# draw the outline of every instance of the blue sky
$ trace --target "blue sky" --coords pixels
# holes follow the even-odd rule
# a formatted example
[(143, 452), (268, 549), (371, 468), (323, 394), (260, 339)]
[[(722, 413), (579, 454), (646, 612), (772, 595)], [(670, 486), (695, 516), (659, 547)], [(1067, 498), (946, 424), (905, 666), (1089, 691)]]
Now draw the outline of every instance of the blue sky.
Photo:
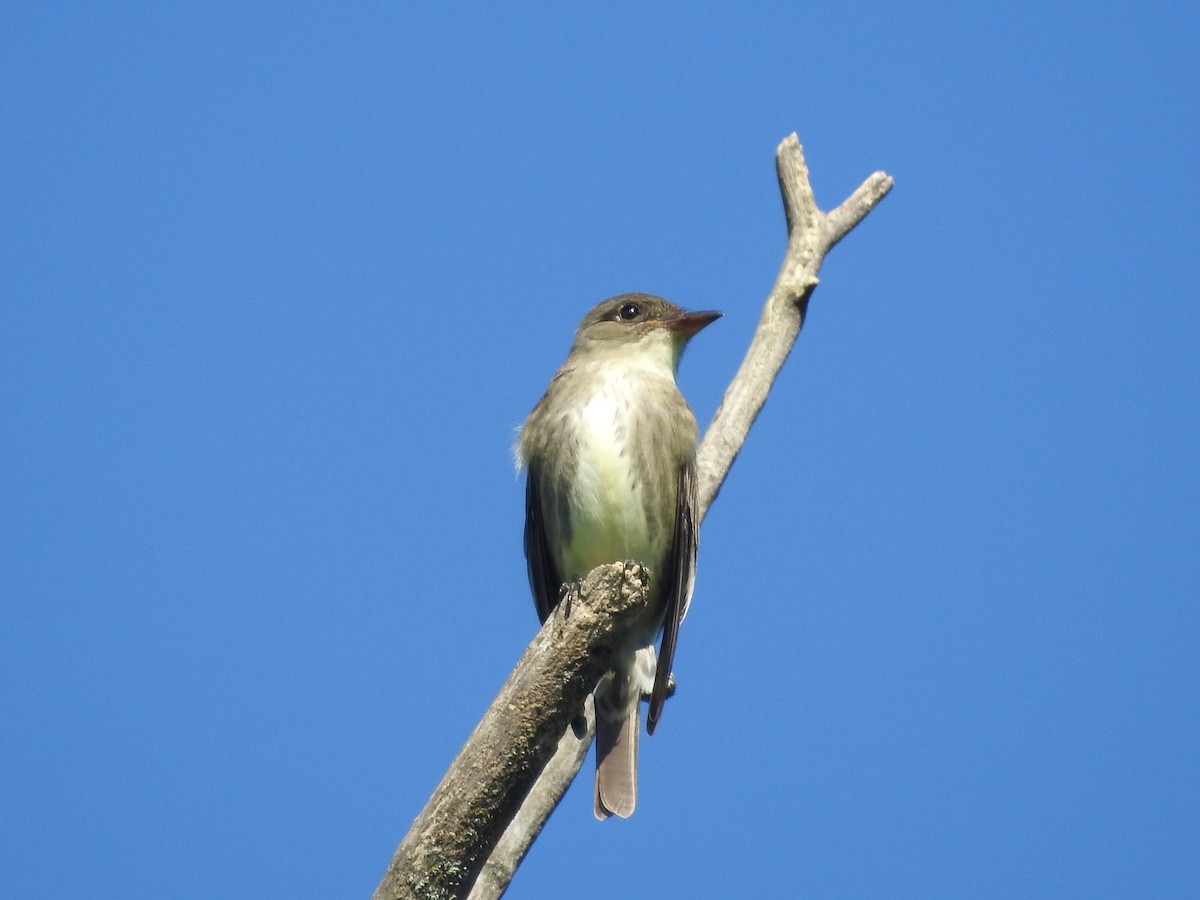
[(0, 410), (0, 871), (10, 897), (363, 897), (537, 626), (521, 555), (523, 488), (510, 459), (514, 433), (562, 359), (581, 313), (603, 296), (641, 289), (727, 315), (692, 342), (679, 378), (703, 425), (741, 357), (780, 262), (785, 234), (772, 163), (776, 143), (798, 131), (821, 205), (832, 208), (876, 168), (895, 176), (896, 190), (829, 256), (801, 339), (703, 529), (697, 592), (676, 659), (680, 691), (642, 753), (642, 804), (629, 822), (594, 822), (587, 775), (558, 809), (513, 884), (509, 897), (950, 897), (1193, 897), (1200, 875), (1200, 472), (1197, 178), (1198, 16), (1182, 4), (882, 4), (610, 5), (584, 12), (548, 5), (15, 4), (0, 10)]

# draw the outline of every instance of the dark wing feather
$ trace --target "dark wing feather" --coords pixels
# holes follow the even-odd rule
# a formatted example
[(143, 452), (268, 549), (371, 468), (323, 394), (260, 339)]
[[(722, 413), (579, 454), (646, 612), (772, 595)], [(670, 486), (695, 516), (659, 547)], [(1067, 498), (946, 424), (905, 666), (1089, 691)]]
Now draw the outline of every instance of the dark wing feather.
[(671, 550), (664, 569), (668, 577), (665, 619), (654, 684), (649, 704), (647, 732), (653, 734), (659, 720), (668, 691), (670, 674), (680, 625), (685, 615), (692, 596), (697, 553), (697, 540), (695, 514), (698, 503), (695, 461), (688, 461), (679, 472), (674, 535)]
[(556, 569), (547, 543), (543, 508), (539, 490), (540, 478), (540, 467), (531, 462), (527, 471), (526, 515), (524, 543), (529, 581), (540, 622), (545, 621), (559, 601), (562, 582)]

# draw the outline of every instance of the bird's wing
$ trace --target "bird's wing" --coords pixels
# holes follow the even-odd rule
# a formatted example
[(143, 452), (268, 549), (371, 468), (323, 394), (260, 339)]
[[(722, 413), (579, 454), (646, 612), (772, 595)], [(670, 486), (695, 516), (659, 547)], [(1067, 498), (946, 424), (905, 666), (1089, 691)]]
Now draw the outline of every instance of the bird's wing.
[(696, 510), (698, 505), (696, 467), (693, 460), (684, 464), (679, 472), (674, 535), (671, 550), (664, 568), (667, 577), (666, 612), (654, 683), (649, 704), (647, 731), (652, 735), (657, 725), (668, 691), (672, 663), (680, 625), (687, 611), (693, 591), (697, 553)]
[(562, 581), (556, 569), (548, 546), (545, 529), (544, 514), (539, 489), (541, 478), (538, 464), (531, 462), (527, 471), (526, 514), (524, 543), (529, 581), (540, 622), (545, 621), (559, 601)]

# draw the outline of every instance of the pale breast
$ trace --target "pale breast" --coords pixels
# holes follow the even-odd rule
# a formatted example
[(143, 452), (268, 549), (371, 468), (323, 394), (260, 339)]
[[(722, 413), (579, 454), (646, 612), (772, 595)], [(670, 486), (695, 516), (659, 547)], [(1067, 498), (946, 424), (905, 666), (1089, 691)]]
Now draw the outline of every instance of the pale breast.
[(655, 503), (647, 503), (648, 480), (659, 474), (648, 460), (660, 456), (653, 451), (654, 395), (665, 388), (653, 378), (637, 371), (619, 370), (607, 373), (585, 404), (581, 404), (575, 415), (577, 466), (572, 486), (570, 546), (563, 548), (564, 576), (577, 579), (599, 564), (633, 558), (653, 568), (658, 567), (668, 548), (670, 536), (663, 530), (665, 512), (668, 516), (675, 506), (673, 479), (665, 493), (660, 491)]

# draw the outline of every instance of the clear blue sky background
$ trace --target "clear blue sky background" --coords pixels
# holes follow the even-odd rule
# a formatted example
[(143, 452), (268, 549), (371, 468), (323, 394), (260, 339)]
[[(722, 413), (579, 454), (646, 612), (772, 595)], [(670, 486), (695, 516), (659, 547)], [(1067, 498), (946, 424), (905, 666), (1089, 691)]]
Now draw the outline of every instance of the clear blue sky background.
[(782, 255), (784, 228), (772, 161), (777, 142), (799, 132), (822, 206), (833, 207), (876, 168), (895, 176), (895, 191), (827, 260), (805, 332), (704, 527), (698, 588), (678, 655), (679, 693), (642, 755), (642, 803), (630, 822), (594, 822), (588, 775), (572, 789), (517, 875), (510, 897), (1195, 897), (1200, 878), (1200, 332), (1196, 157), (1200, 26), (1188, 4), (657, 4), (564, 11), (561, 4), (9, 4), (0, 11), (0, 594), (0, 877), (6, 897), (367, 897), (395, 847), (536, 628), (521, 552), (523, 488), (509, 457), (515, 429), (544, 389), (586, 307), (613, 293), (642, 289), (727, 315), (693, 342), (679, 380), (704, 424), (742, 355)]

